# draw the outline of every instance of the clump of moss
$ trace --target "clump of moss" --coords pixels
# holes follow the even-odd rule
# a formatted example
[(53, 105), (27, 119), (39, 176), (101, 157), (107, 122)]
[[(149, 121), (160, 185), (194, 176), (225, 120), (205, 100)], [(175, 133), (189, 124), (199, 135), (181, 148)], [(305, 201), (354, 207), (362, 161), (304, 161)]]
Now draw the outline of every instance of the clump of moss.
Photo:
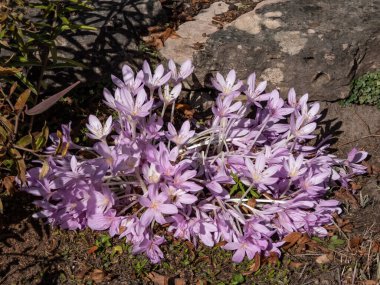
[(351, 86), (350, 95), (344, 102), (346, 105), (351, 104), (357, 104), (376, 105), (380, 110), (380, 69), (378, 71), (367, 73), (352, 82)]

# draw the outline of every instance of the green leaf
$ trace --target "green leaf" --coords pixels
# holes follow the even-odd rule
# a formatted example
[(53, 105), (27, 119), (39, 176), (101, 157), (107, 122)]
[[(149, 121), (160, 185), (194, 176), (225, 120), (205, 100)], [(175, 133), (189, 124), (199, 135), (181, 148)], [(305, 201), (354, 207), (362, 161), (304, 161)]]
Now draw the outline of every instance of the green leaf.
[(86, 30), (97, 31), (97, 28), (95, 27), (90, 26), (86, 25), (79, 25), (78, 28), (82, 30)]
[(231, 281), (231, 284), (234, 285), (242, 284), (245, 280), (244, 276), (241, 274), (237, 274), (233, 275), (233, 277)]
[(28, 135), (26, 135), (21, 138), (17, 141), (16, 145), (22, 147), (26, 147), (32, 143), (32, 137), (29, 133)]
[(87, 68), (87, 66), (82, 63), (79, 62), (72, 59), (65, 58), (63, 57), (59, 57), (58, 55), (57, 60), (58, 61), (60, 61), (64, 63), (69, 64), (74, 67), (85, 68)]
[(24, 84), (35, 94), (37, 94), (37, 92), (32, 83), (25, 77), (23, 73), (18, 73), (14, 75)]

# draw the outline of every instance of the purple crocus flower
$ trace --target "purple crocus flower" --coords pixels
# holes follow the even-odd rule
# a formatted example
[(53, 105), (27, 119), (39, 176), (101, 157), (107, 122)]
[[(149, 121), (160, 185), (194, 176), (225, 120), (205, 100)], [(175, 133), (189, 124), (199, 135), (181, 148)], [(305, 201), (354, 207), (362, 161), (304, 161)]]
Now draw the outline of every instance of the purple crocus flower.
[(177, 131), (173, 125), (174, 124), (168, 123), (168, 132), (166, 133), (166, 137), (171, 141), (175, 143), (178, 146), (184, 145), (188, 140), (194, 136), (195, 132), (194, 130), (190, 130), (190, 123), (189, 121), (185, 121), (182, 125), (180, 130), (177, 134)]
[(157, 194), (156, 192), (150, 188), (148, 192), (148, 197), (140, 197), (139, 202), (141, 205), (147, 208), (141, 217), (141, 224), (145, 226), (149, 225), (154, 219), (158, 224), (163, 224), (167, 222), (163, 215), (163, 214), (167, 214), (172, 215), (178, 213), (178, 209), (175, 205), (168, 203), (168, 196), (164, 193)]
[(158, 65), (156, 69), (155, 70), (153, 75), (150, 67), (147, 61), (144, 61), (143, 66), (143, 70), (145, 78), (146, 85), (150, 90), (154, 90), (163, 85), (169, 80), (171, 76), (171, 72), (169, 72), (164, 75), (164, 68), (162, 64)]
[(182, 89), (182, 84), (180, 83), (176, 84), (170, 91), (169, 87), (170, 88), (169, 84), (166, 84), (165, 83), (163, 93), (160, 87), (158, 90), (159, 97), (166, 107), (167, 106), (168, 106), (174, 102), (178, 97), (179, 96)]
[(187, 60), (181, 64), (181, 66), (179, 71), (178, 73), (176, 65), (172, 59), (170, 59), (168, 63), (169, 70), (171, 71), (171, 77), (175, 83), (179, 82), (185, 79), (193, 73), (194, 67), (192, 64), (191, 60)]
[(248, 185), (251, 185), (250, 181), (257, 186), (262, 187), (265, 185), (271, 185), (275, 183), (279, 179), (272, 176), (279, 170), (279, 166), (271, 166), (266, 169), (266, 161), (264, 153), (259, 153), (256, 158), (255, 164), (253, 164), (252, 160), (248, 158), (245, 159), (245, 164), (249, 173), (248, 180), (244, 177), (245, 178), (241, 180)]
[(302, 167), (304, 158), (302, 154), (295, 159), (293, 155), (289, 155), (289, 156), (288, 160), (284, 163), (284, 167), (287, 172), (287, 174), (292, 180), (296, 179), (304, 174), (307, 170), (307, 168), (306, 167)]
[(146, 101), (147, 99), (147, 95), (144, 89), (141, 89), (138, 93), (135, 101), (130, 92), (125, 89), (121, 89), (121, 95), (120, 101), (115, 101), (116, 107), (126, 114), (131, 116), (134, 120), (135, 119), (148, 116), (153, 104), (153, 100)]
[(112, 227), (112, 236), (116, 235), (115, 228), (117, 228), (120, 223), (120, 217), (116, 217), (116, 210), (112, 209), (111, 209), (104, 213), (95, 213), (91, 215), (87, 218), (87, 225), (93, 230), (106, 230)]
[(254, 104), (259, 107), (261, 108), (262, 107), (260, 103), (258, 102), (263, 101), (267, 101), (270, 97), (266, 94), (261, 94), (265, 91), (267, 84), (266, 80), (261, 82), (256, 86), (256, 75), (257, 74), (253, 73), (248, 77), (247, 82), (247, 90), (243, 92), (246, 94), (248, 101), (250, 104)]
[(156, 236), (152, 239), (146, 238), (144, 238), (142, 242), (133, 246), (133, 253), (137, 254), (138, 253), (145, 253), (149, 258), (152, 263), (159, 263), (163, 257), (164, 257), (162, 252), (159, 247), (159, 245), (163, 244), (166, 240), (162, 237), (160, 236)]
[(227, 250), (235, 250), (235, 252), (232, 258), (233, 263), (234, 262), (239, 263), (243, 260), (246, 255), (250, 260), (254, 258), (256, 254), (260, 254), (261, 252), (261, 248), (251, 242), (249, 238), (245, 237), (239, 237), (236, 241), (227, 243), (223, 248)]
[(111, 131), (112, 129), (112, 116), (109, 116), (104, 126), (103, 127), (101, 123), (97, 117), (93, 115), (89, 115), (89, 124), (86, 124), (87, 127), (90, 132), (91, 133), (87, 133), (87, 137), (97, 140), (102, 140), (106, 138)]
[(216, 75), (216, 79), (212, 79), (212, 83), (215, 88), (216, 89), (221, 92), (221, 94), (225, 96), (230, 95), (234, 97), (235, 97), (240, 94), (239, 88), (240, 89), (244, 83), (240, 80), (239, 79), (235, 85), (236, 78), (236, 74), (235, 70), (231, 70), (228, 74), (226, 78), (226, 79), (218, 72)]
[(190, 194), (183, 190), (179, 188), (175, 188), (174, 186), (170, 185), (171, 186), (163, 185), (162, 187), (162, 191), (168, 196), (170, 201), (176, 206), (179, 208), (183, 208), (185, 204), (186, 205), (191, 205), (195, 203), (198, 199), (195, 195)]
[(240, 101), (236, 102), (232, 104), (232, 102), (234, 98), (232, 96), (228, 96), (223, 99), (219, 96), (216, 100), (216, 106), (212, 106), (212, 110), (216, 117), (217, 116), (221, 118), (225, 117), (228, 118), (237, 118), (240, 116), (235, 113), (236, 112), (241, 108), (242, 104)]

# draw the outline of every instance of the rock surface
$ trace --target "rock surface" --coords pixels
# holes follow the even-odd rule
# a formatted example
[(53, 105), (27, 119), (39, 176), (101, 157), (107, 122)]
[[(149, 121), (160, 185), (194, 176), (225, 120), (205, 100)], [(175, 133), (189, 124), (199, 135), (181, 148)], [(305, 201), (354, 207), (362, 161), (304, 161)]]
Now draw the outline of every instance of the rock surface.
[(165, 46), (159, 51), (163, 56), (169, 59), (171, 58), (179, 64), (188, 59), (192, 59), (194, 53), (196, 49), (196, 45), (200, 45), (206, 42), (209, 36), (218, 30), (217, 26), (212, 23), (212, 18), (216, 15), (228, 11), (228, 4), (221, 2), (215, 2), (208, 8), (202, 11), (196, 16), (195, 16), (193, 21), (186, 22), (180, 26), (176, 32), (179, 38), (173, 39), (170, 38), (165, 41)]
[(322, 114), (321, 125), (325, 132), (330, 133), (338, 140), (333, 147), (339, 150), (337, 154), (340, 157), (346, 157), (347, 153), (354, 147), (366, 151), (371, 154), (373, 163), (380, 163), (380, 112), (375, 106), (361, 106), (355, 105), (344, 107), (340, 103), (322, 102), (321, 105)]
[[(165, 21), (166, 15), (159, 0), (95, 0), (91, 2), (95, 9), (80, 15), (82, 17), (72, 20), (77, 24), (82, 24), (91, 26), (98, 29), (95, 31), (81, 31), (74, 34), (70, 33), (66, 36), (59, 37), (58, 42), (60, 48), (59, 52), (67, 57), (78, 61), (85, 64), (89, 69), (74, 72), (77, 79), (93, 81), (104, 77), (109, 78), (109, 74), (119, 72), (119, 65), (126, 61), (130, 64), (139, 66), (142, 62), (144, 53), (139, 46), (141, 35), (147, 32), (148, 27)], [(63, 77), (70, 77), (73, 75), (62, 72)]]
[(232, 68), (236, 70), (240, 78), (244, 78), (254, 71), (263, 78), (270, 82), (269, 88), (277, 88), (286, 93), (290, 87), (295, 87), (298, 94), (309, 93), (311, 100), (328, 101), (335, 101), (348, 96), (350, 81), (368, 71), (380, 68), (380, 55), (377, 50), (380, 45), (380, 2), (363, 0), (338, 0), (334, 1), (324, 0), (311, 1), (299, 0), (266, 0), (259, 3), (254, 10), (241, 16), (222, 30), (215, 32), (206, 43), (204, 50), (199, 51), (195, 56), (195, 63), (197, 75), (201, 82), (209, 71), (219, 71), (225, 74)]

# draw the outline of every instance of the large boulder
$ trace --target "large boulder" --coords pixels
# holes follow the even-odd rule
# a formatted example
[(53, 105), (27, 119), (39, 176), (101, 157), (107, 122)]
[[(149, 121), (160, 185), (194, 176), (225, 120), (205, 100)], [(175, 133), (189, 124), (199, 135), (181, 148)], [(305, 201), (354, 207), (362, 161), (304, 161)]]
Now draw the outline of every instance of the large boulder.
[(378, 50), (380, 43), (380, 16), (380, 8), (379, 1), (355, 0), (290, 0), (264, 0), (258, 4), (254, 10), (241, 16), (221, 30), (212, 34), (203, 49), (194, 56), (197, 75), (202, 82), (209, 71), (218, 71), (225, 73), (234, 67), (240, 78), (246, 77), (253, 71), (270, 82), (269, 88), (277, 88), (286, 93), (289, 87), (295, 87), (298, 94), (309, 92), (311, 100), (334, 101), (348, 96), (350, 83), (352, 79), (366, 72), (380, 68), (380, 54)]

